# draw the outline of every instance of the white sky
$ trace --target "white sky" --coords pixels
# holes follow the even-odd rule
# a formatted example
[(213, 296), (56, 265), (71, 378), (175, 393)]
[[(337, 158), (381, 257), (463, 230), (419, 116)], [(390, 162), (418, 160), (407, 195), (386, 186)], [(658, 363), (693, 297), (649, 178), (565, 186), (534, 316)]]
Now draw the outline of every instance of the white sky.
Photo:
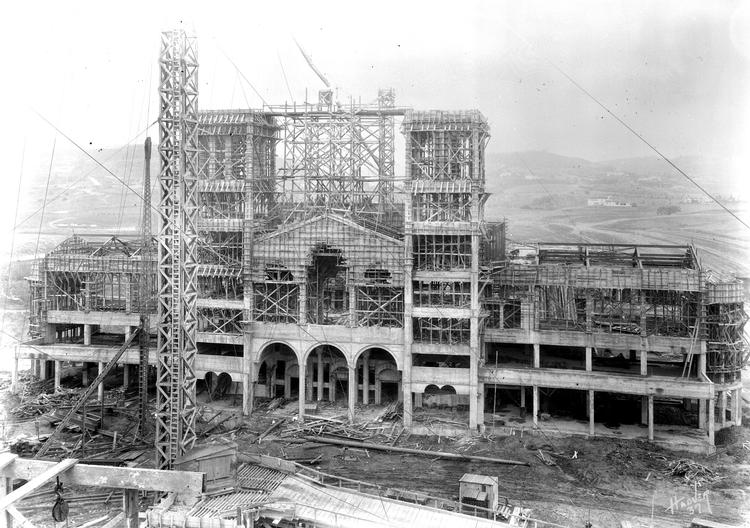
[(125, 144), (157, 118), (159, 31), (181, 26), (198, 37), (201, 108), (260, 106), (260, 102), (219, 49), (223, 49), (270, 103), (291, 100), (279, 62), (283, 62), (293, 98), (301, 102), (308, 87), (311, 99), (322, 86), (297, 52), (292, 35), (305, 47), (315, 63), (340, 90), (340, 100), (352, 94), (366, 102), (374, 98), (379, 87), (394, 87), (398, 103), (423, 109), (479, 108), (489, 119), (493, 135), (491, 151), (543, 150), (595, 160), (651, 155), (650, 151), (553, 69), (546, 60), (554, 62), (670, 156), (691, 155), (731, 157), (734, 178), (746, 177), (750, 134), (750, 14), (747, 3), (633, 0), (559, 2), (403, 1), (377, 0), (370, 2), (258, 2), (16, 2), (4, 5), (0, 31), (0, 50), (4, 72), (0, 94), (6, 106), (0, 140), (7, 184), (0, 202), (3, 223), (13, 205), (24, 140), (26, 145), (26, 171), (48, 163), (54, 132), (32, 113), (38, 110), (78, 142), (94, 149)]

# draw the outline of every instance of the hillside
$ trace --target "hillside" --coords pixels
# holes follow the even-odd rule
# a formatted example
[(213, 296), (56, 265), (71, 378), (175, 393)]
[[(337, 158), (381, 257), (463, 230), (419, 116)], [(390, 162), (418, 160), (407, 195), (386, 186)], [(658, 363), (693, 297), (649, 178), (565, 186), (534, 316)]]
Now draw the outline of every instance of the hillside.
[[(750, 238), (740, 225), (664, 162), (656, 158), (634, 158), (597, 162), (538, 151), (487, 154), (487, 190), (492, 194), (486, 206), (486, 218), (492, 219), (508, 218), (510, 237), (514, 240), (556, 240), (601, 242), (697, 243), (708, 264), (750, 276), (749, 252)], [(81, 152), (68, 152), (56, 155), (38, 253), (48, 250), (70, 233), (105, 233), (136, 234), (141, 211), (141, 199)], [(734, 200), (740, 193), (740, 184), (722, 177), (728, 170), (726, 161), (684, 157), (675, 161), (699, 182), (739, 213), (746, 209), (746, 204)], [(142, 186), (143, 164), (142, 145), (129, 148), (98, 150), (92, 155), (140, 194)], [(26, 178), (22, 218), (27, 218), (42, 206), (47, 175), (46, 160), (40, 160), (37, 170)], [(39, 217), (36, 213), (20, 227), (16, 243), (16, 256), (29, 257), (35, 254)], [(606, 198), (631, 203), (633, 207), (588, 207), (587, 199)], [(670, 215), (658, 215), (656, 210), (665, 205), (675, 205), (680, 211)], [(158, 173), (158, 156), (152, 156), (152, 180)]]

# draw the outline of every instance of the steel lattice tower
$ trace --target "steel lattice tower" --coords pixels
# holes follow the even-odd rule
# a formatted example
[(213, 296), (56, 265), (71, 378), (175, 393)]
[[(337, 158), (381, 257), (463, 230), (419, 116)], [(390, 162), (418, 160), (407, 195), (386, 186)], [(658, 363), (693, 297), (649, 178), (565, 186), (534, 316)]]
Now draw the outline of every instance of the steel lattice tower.
[(194, 38), (188, 38), (183, 31), (163, 32), (160, 60), (160, 137), (159, 152), (161, 161), (159, 210), (160, 228), (158, 239), (158, 351), (156, 432), (157, 469), (170, 469), (176, 459), (195, 443), (195, 396), (196, 380), (194, 368), (197, 324), (196, 311), (197, 289), (197, 202), (198, 112), (197, 103), (198, 95), (197, 62)]

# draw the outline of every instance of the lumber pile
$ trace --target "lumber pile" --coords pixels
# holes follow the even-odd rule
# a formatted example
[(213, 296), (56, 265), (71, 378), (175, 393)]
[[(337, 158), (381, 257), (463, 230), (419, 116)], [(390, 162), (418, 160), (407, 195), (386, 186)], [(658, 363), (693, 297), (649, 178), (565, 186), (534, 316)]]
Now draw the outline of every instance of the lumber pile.
[(721, 478), (708, 468), (689, 459), (679, 459), (673, 461), (668, 464), (667, 474), (678, 477), (682, 477), (691, 485), (697, 484), (699, 486), (704, 484), (713, 482)]

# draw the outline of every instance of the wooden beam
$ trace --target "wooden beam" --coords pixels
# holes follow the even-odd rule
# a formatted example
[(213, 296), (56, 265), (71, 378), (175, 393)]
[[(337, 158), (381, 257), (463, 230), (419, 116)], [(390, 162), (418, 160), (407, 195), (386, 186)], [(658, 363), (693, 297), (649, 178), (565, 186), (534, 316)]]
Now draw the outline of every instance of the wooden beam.
[(13, 462), (18, 458), (18, 455), (9, 452), (5, 452), (0, 455), (0, 470), (4, 468)]
[[(181, 471), (170, 471), (151, 469), (118, 467), (78, 464), (60, 476), (60, 480), (71, 485), (76, 485), (152, 491), (175, 492), (179, 494), (197, 495), (203, 492), (204, 473)], [(19, 458), (0, 471), (0, 475), (10, 478), (29, 480), (57, 464), (53, 461)]]
[(9, 505), (6, 509), (7, 513), (11, 515), (15, 521), (16, 528), (36, 528), (34, 524), (32, 523), (12, 505)]
[(125, 517), (125, 512), (120, 512), (114, 517), (105, 524), (100, 528), (119, 528), (121, 525)]
[[(10, 493), (0, 500), (0, 512), (4, 511), (10, 505), (28, 495), (42, 486), (50, 480), (69, 469), (78, 463), (78, 459), (66, 459), (56, 464), (54, 463), (48, 467), (34, 477), (21, 487)], [(14, 466), (17, 462), (17, 459), (13, 464)]]

